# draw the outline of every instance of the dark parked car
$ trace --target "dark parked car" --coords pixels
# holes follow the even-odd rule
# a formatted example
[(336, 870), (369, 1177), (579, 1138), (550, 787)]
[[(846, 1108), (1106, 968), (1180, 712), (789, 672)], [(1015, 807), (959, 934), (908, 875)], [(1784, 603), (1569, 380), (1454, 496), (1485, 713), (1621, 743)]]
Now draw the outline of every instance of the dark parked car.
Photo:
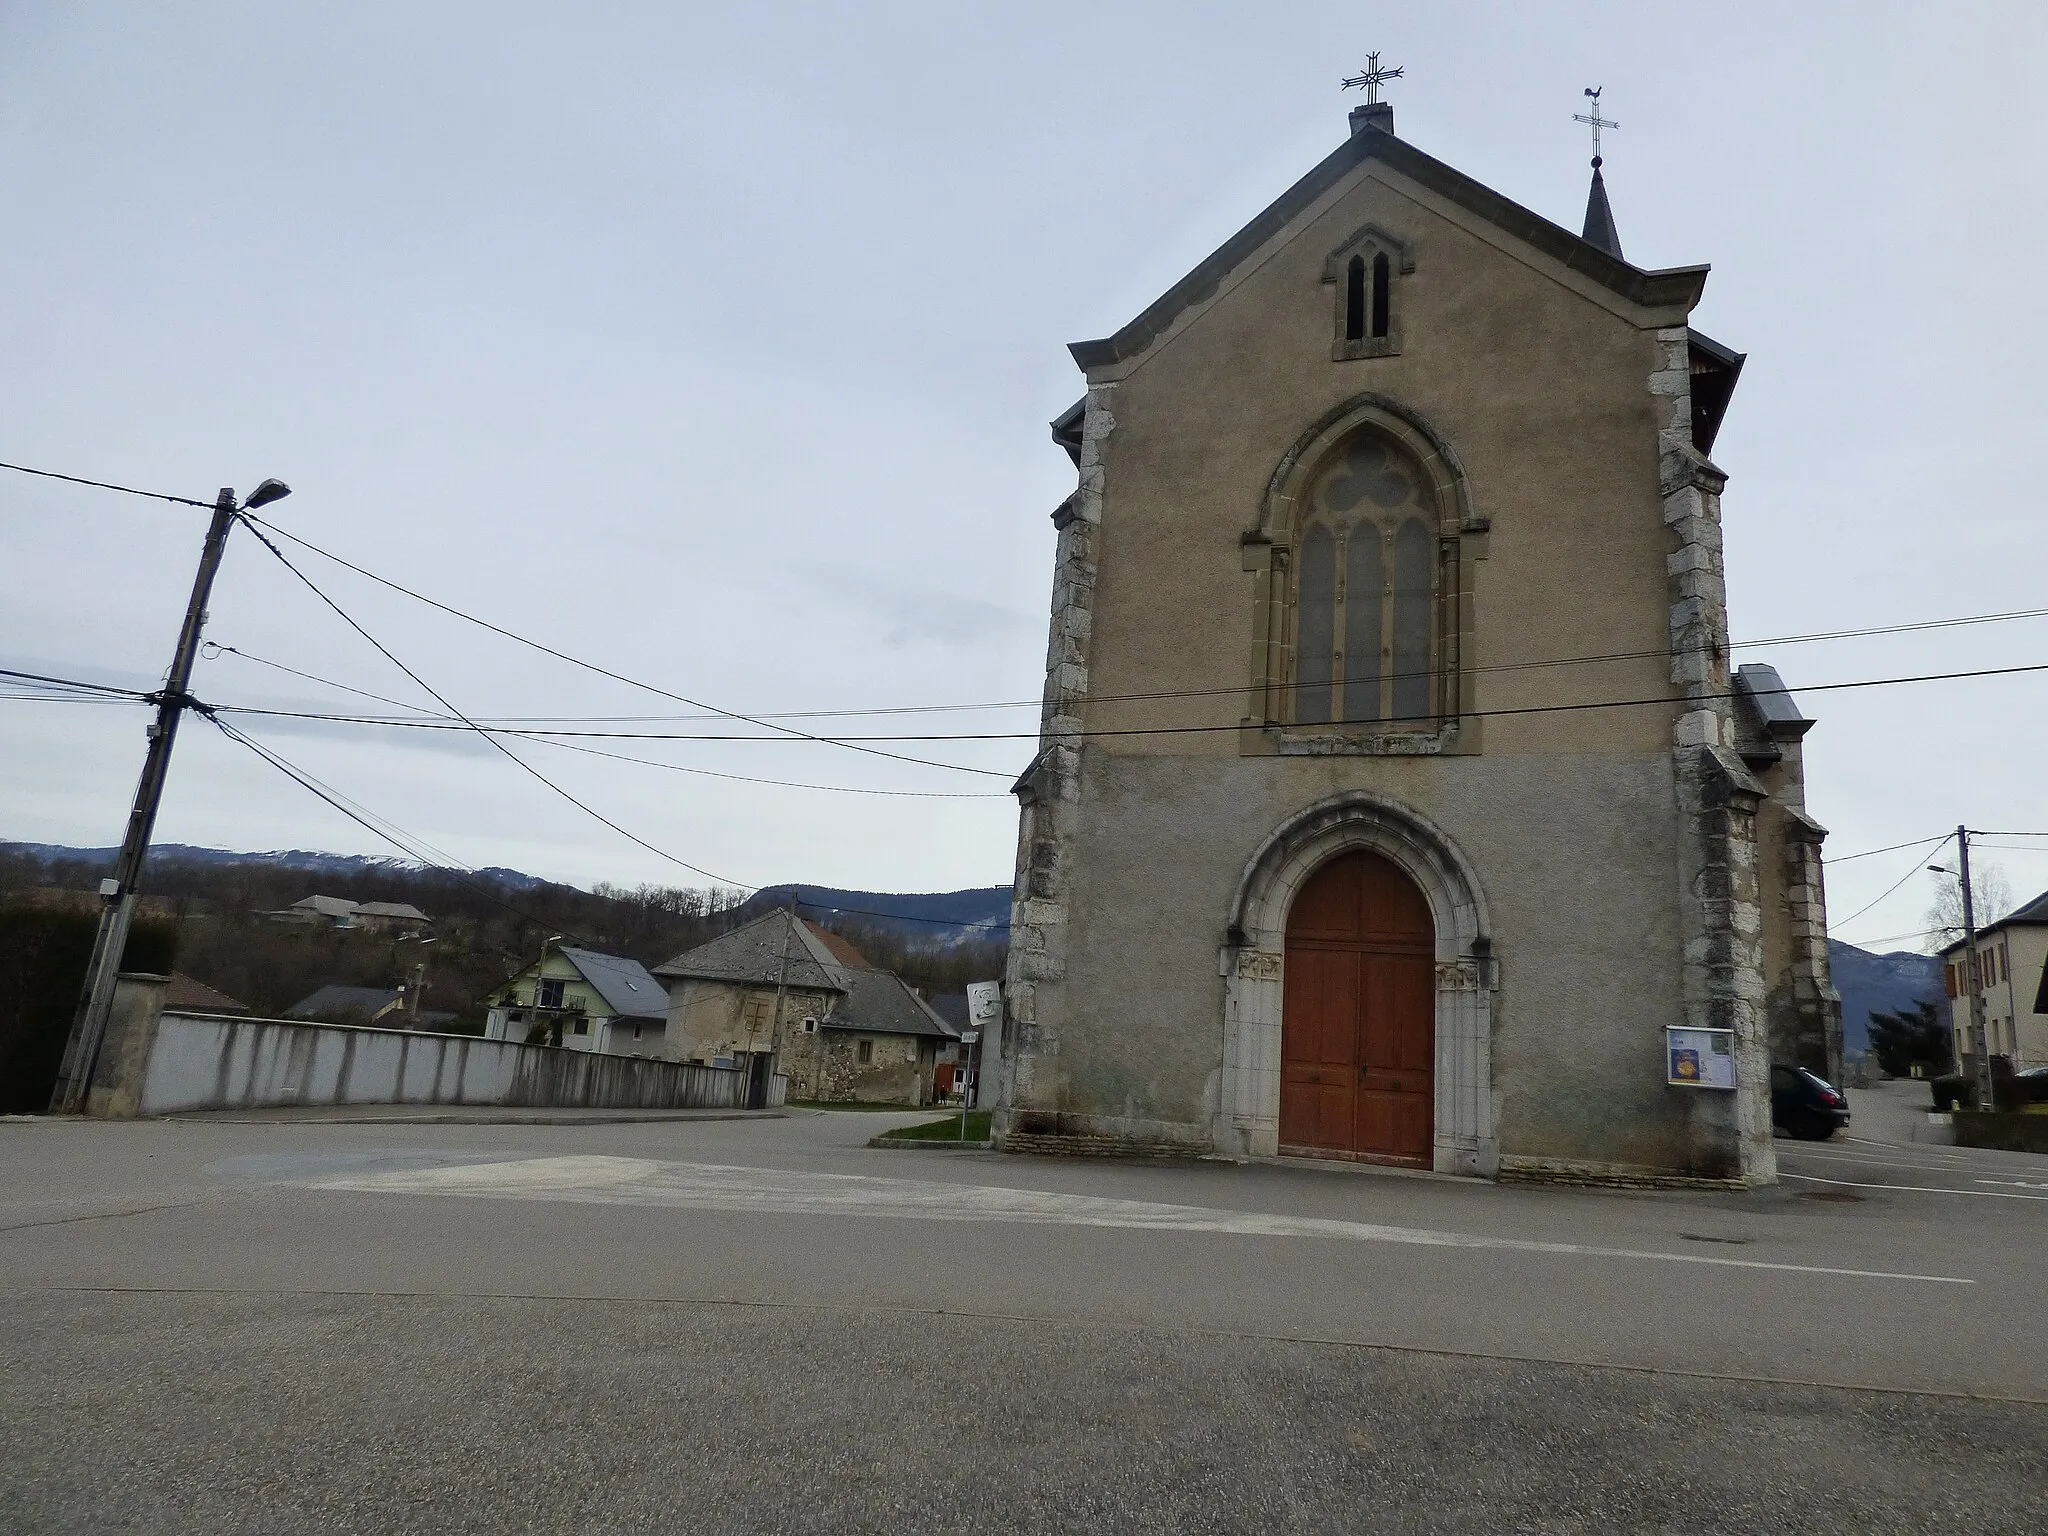
[(2048, 1102), (2048, 1067), (2034, 1067), (2017, 1071), (2013, 1077), (2013, 1095), (2017, 1102), (2023, 1104)]
[(1771, 1068), (1771, 1097), (1773, 1125), (1796, 1139), (1818, 1141), (1825, 1140), (1849, 1124), (1851, 1116), (1845, 1097), (1831, 1084), (1802, 1068), (1774, 1064)]

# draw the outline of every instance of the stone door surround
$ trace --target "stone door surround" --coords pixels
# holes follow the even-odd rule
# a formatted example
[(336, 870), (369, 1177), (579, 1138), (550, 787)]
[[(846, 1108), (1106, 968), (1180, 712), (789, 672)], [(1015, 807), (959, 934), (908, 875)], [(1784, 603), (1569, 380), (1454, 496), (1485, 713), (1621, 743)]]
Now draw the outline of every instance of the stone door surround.
[(1231, 1156), (1278, 1155), (1285, 939), (1288, 913), (1297, 892), (1314, 871), (1335, 855), (1358, 848), (1377, 853), (1404, 871), (1425, 894), (1436, 927), (1434, 1171), (1493, 1177), (1499, 1164), (1490, 1064), (1492, 998), (1499, 981), (1484, 896), (1469, 861), (1446, 834), (1418, 812), (1374, 791), (1354, 790), (1317, 802), (1269, 835), (1245, 866), (1231, 906), (1221, 961), (1226, 980), (1221, 1083), (1213, 1140), (1218, 1153)]

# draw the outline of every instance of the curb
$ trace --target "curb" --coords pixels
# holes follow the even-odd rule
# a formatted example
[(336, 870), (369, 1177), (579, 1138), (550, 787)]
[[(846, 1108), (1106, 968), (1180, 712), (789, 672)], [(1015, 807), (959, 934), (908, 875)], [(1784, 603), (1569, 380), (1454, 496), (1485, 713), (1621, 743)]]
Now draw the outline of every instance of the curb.
[(630, 1111), (571, 1114), (542, 1110), (526, 1113), (510, 1110), (482, 1114), (432, 1113), (389, 1115), (261, 1114), (226, 1111), (201, 1111), (150, 1117), (161, 1123), (311, 1126), (350, 1125), (586, 1126), (655, 1123), (690, 1123), (787, 1118), (786, 1110), (775, 1109), (759, 1111)]
[(946, 1139), (920, 1139), (892, 1138), (877, 1135), (866, 1143), (869, 1148), (885, 1150), (990, 1151), (994, 1145), (989, 1141), (962, 1141)]

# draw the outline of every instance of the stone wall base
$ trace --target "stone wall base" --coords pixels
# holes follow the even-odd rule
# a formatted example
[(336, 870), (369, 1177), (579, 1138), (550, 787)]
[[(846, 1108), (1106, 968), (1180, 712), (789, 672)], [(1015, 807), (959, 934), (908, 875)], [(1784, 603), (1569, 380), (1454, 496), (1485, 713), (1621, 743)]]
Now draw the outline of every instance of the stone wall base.
[(1191, 1159), (1213, 1155), (1208, 1148), (1185, 1143), (1145, 1141), (1121, 1137), (1079, 1134), (1042, 1134), (1011, 1132), (997, 1143), (998, 1151), (1017, 1153), (1084, 1157), (1157, 1158)]
[(1739, 1191), (1757, 1187), (1756, 1183), (1745, 1179), (1701, 1176), (1627, 1165), (1535, 1158), (1503, 1158), (1497, 1178), (1501, 1182), (1625, 1189), (1671, 1189)]

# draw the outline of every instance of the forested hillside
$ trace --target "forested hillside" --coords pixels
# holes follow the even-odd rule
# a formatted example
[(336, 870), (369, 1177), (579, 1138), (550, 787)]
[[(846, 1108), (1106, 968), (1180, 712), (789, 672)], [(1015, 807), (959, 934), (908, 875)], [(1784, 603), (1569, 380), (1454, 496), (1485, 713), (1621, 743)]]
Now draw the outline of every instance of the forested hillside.
[[(389, 860), (309, 853), (236, 855), (219, 850), (170, 847), (153, 853), (145, 882), (145, 910), (171, 920), (176, 936), (176, 968), (271, 1016), (328, 983), (395, 986), (423, 961), (427, 967), (422, 1007), (454, 1013), (471, 1027), (480, 1027), (483, 998), (553, 937), (654, 965), (786, 900), (791, 892), (866, 911), (835, 913), (807, 905), (805, 916), (848, 937), (874, 964), (892, 969), (931, 995), (960, 991), (967, 981), (1000, 977), (1006, 937), (986, 892), (958, 893), (974, 927), (903, 921), (897, 911), (947, 905), (947, 898), (785, 887), (747, 899), (731, 889), (599, 885), (589, 892), (506, 870), (475, 873), (412, 866)], [(113, 851), (0, 843), (0, 904), (96, 907), (96, 882), (112, 869)], [(281, 923), (264, 916), (312, 894), (413, 905), (432, 918), (432, 945), (356, 929)]]

